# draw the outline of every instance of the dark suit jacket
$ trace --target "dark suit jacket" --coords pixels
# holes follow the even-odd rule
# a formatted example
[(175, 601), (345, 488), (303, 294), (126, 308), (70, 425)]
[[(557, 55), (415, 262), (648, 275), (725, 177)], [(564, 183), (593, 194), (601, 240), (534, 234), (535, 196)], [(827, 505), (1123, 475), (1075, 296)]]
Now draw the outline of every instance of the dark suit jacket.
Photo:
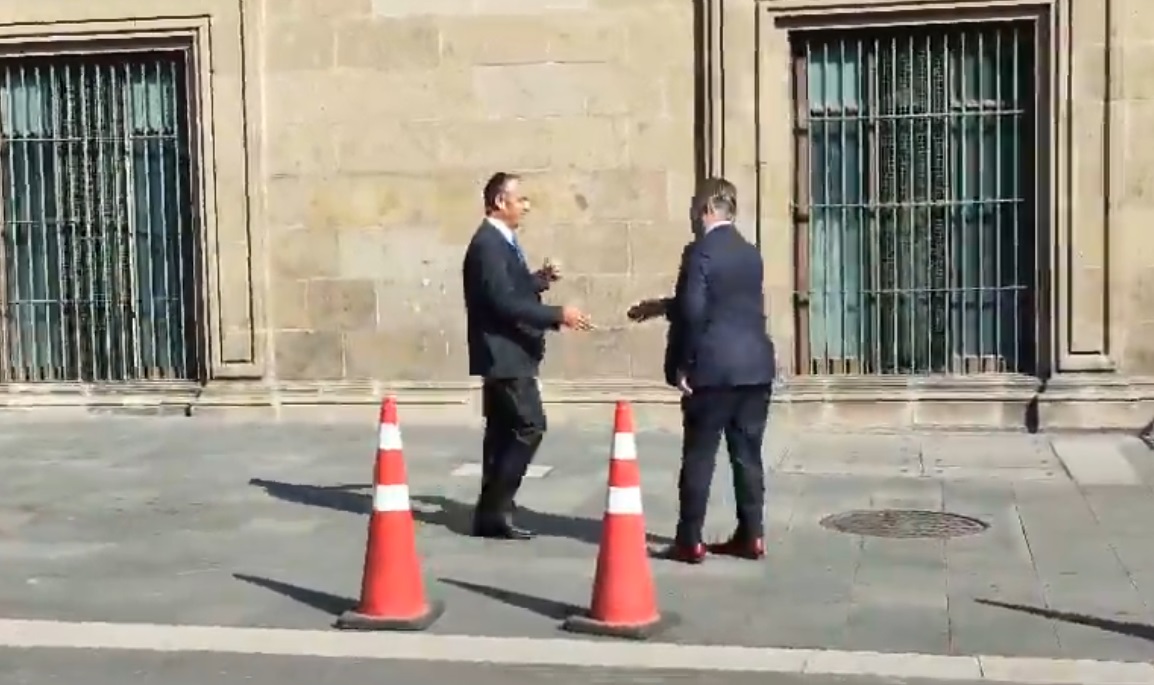
[(763, 264), (759, 250), (748, 242), (731, 223), (716, 227), (701, 238), (689, 244), (683, 252), (675, 294), (666, 314), (670, 322), (665, 359), (666, 382), (675, 386), (678, 370), (686, 372), (690, 388), (727, 387), (772, 384), (776, 371), (775, 349), (768, 334), (764, 303)]
[(679, 263), (678, 276), (674, 290), (675, 296), (665, 299), (666, 309), (665, 316), (668, 322), (664, 360), (664, 376), (667, 384), (676, 387), (678, 373), (685, 364), (684, 356), (685, 324), (677, 305), (677, 298), (676, 294), (684, 291), (686, 266), (690, 250), (695, 246), (693, 241), (684, 247)]
[(483, 220), (468, 246), (463, 263), (463, 288), (466, 311), (470, 375), (488, 378), (520, 378), (535, 377), (544, 356), (546, 331), (558, 328), (561, 322), (561, 307), (543, 305), (540, 293), (548, 288), (548, 282), (532, 273), (519, 257), (516, 250), (496, 227)]

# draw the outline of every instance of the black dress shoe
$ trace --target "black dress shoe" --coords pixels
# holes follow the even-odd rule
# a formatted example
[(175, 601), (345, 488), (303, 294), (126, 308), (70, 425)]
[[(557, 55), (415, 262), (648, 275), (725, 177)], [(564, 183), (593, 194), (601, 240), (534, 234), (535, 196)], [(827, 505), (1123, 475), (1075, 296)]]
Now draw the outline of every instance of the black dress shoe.
[(523, 541), (532, 539), (536, 536), (531, 531), (517, 527), (511, 524), (484, 524), (474, 526), (473, 535), (477, 537), (492, 539), (513, 540)]

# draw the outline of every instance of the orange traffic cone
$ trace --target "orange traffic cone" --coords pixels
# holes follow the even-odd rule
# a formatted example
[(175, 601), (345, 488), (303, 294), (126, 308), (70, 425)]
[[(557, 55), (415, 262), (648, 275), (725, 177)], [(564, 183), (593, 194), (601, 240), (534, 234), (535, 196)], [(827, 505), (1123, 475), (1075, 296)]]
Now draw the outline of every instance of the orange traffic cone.
[(647, 640), (671, 622), (658, 611), (649, 559), (646, 529), (643, 513), (639, 471), (631, 404), (619, 401), (616, 406), (614, 436), (609, 472), (607, 501), (591, 605), (589, 613), (569, 617), (561, 627), (569, 632)]
[(383, 401), (380, 414), (379, 445), (375, 464), (372, 509), (369, 525), (360, 602), (356, 608), (345, 613), (337, 620), (336, 628), (355, 630), (419, 631), (427, 628), (443, 614), (444, 606), (439, 602), (429, 602), (426, 598), (420, 562), (415, 543), (415, 529), (412, 514), (395, 399), (390, 396)]

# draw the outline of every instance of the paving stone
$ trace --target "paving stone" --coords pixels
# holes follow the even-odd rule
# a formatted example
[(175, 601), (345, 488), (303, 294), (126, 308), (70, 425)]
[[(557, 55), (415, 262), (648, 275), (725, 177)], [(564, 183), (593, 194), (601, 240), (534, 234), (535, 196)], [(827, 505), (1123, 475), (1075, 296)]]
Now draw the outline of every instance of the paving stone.
[(850, 474), (862, 476), (920, 476), (922, 471), (919, 446), (916, 441), (906, 436), (812, 435), (799, 438), (792, 442), (782, 461), (780, 469), (787, 472), (818, 474)]
[(1063, 482), (1066, 478), (1065, 474), (1057, 467), (1028, 468), (1024, 467), (1020, 468), (986, 467), (982, 466), (928, 466), (925, 470), (925, 476), (947, 480), (979, 479), (998, 480), (1012, 480), (1016, 482)]
[(908, 509), (938, 511), (943, 509), (943, 497), (941, 481), (928, 480), (900, 480), (887, 482), (880, 488), (872, 490), (870, 494), (870, 506), (874, 509)]
[(1142, 484), (1139, 475), (1127, 458), (1121, 442), (1128, 440), (1138, 440), (1132, 437), (1109, 435), (1086, 435), (1082, 436), (1058, 436), (1051, 439), (1054, 451), (1061, 462), (1074, 481), (1083, 486), (1138, 486)]
[(1032, 578), (1024, 573), (986, 573), (951, 574), (948, 579), (948, 594), (952, 613), (957, 601), (965, 605), (987, 601), (994, 601), (1025, 606), (1045, 606), (1045, 596), (1043, 588)]
[(1145, 439), (1140, 437), (1134, 440), (1125, 440), (1121, 442), (1120, 449), (1127, 458), (1144, 485), (1149, 489), (1154, 483), (1154, 452), (1151, 448), (1149, 438)]
[(1090, 615), (1085, 617), (1097, 625), (1085, 625), (1073, 624), (1067, 621), (1058, 621), (1056, 627), (1057, 636), (1064, 655), (1076, 655), (1090, 653), (1100, 655), (1099, 660), (1122, 661), (1154, 661), (1154, 642), (1150, 624), (1115, 620), (1095, 620), (1102, 618)]
[(1017, 434), (973, 435), (944, 434), (923, 439), (921, 445), (923, 458), (927, 466), (952, 467), (988, 467), (1001, 469), (1022, 468), (1034, 468), (1057, 463), (1046, 437)]
[(888, 645), (897, 642), (910, 647), (909, 652), (938, 654), (950, 652), (950, 622), (945, 601), (940, 607), (930, 610), (916, 610), (903, 606), (885, 606), (856, 604), (851, 608), (847, 621), (848, 642), (857, 648), (868, 651), (887, 651)]
[(951, 600), (950, 606), (951, 634), (951, 652), (958, 654), (979, 654), (1057, 658), (1065, 655), (1060, 645), (1052, 622), (1009, 610), (979, 605), (969, 599)]

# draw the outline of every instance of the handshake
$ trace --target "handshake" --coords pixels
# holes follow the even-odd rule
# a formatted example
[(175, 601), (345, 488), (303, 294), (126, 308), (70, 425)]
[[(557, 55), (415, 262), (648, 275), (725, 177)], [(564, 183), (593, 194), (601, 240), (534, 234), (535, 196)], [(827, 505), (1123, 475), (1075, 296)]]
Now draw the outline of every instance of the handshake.
[[(630, 320), (637, 323), (665, 315), (669, 305), (669, 300), (665, 298), (655, 298), (641, 301), (634, 305), (627, 311), (627, 315)], [(580, 331), (589, 331), (595, 328), (589, 316), (578, 307), (566, 305), (562, 307), (562, 317), (561, 326), (568, 329)], [(542, 268), (534, 273), (537, 277), (550, 284), (561, 279), (560, 264), (547, 257)]]

